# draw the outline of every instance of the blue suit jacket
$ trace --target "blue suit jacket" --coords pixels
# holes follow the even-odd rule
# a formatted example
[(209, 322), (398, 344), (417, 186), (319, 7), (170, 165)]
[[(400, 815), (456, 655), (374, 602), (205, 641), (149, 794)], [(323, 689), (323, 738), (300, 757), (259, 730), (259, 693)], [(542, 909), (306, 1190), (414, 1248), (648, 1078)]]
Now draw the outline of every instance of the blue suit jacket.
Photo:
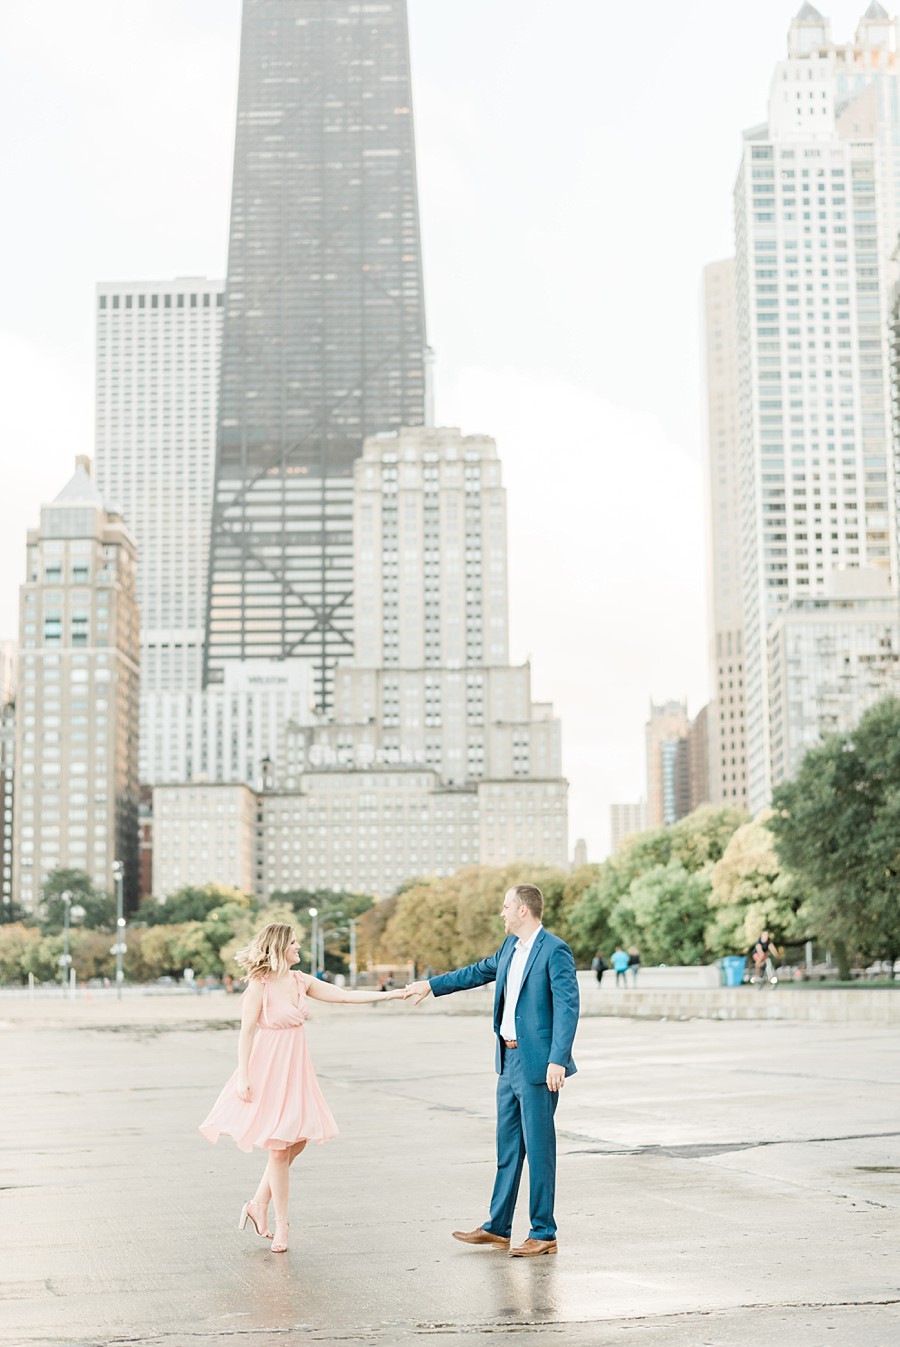
[[(579, 993), (574, 958), (568, 944), (541, 928), (529, 953), (516, 1006), (516, 1038), (527, 1080), (535, 1084), (545, 1083), (548, 1064), (552, 1062), (565, 1067), (566, 1077), (577, 1071), (571, 1053), (579, 1015)], [(496, 1067), (498, 1074), (502, 1071), (504, 1048), (499, 1032), (503, 1010), (506, 976), (518, 937), (510, 935), (493, 955), (465, 968), (429, 979), (433, 995), (438, 996), (495, 982), (494, 1028), (497, 1038)]]

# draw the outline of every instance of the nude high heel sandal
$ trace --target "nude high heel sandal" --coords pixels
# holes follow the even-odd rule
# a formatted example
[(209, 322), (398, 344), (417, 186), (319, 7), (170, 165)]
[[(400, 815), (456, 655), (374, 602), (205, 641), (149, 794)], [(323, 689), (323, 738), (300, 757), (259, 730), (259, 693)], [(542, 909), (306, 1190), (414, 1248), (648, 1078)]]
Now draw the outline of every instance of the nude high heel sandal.
[[(260, 1204), (253, 1199), (243, 1205), (239, 1222), (239, 1230), (243, 1230), (249, 1220), (258, 1235), (264, 1238), (273, 1239), (273, 1234), (266, 1229), (261, 1229), (258, 1217), (258, 1211)], [(255, 1215), (251, 1208), (257, 1209), (257, 1214)]]

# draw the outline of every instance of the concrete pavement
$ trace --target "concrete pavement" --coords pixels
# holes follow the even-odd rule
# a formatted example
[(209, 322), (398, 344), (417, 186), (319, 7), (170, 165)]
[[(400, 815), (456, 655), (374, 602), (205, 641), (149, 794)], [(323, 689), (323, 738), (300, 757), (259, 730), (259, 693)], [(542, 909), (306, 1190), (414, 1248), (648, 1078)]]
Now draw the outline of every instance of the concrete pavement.
[[(64, 1003), (32, 1024), (0, 1005), (4, 1105), (0, 1115), (0, 1342), (48, 1346), (226, 1344), (361, 1343), (379, 1347), (498, 1342), (512, 1331), (527, 1341), (577, 1346), (726, 1347), (749, 1340), (800, 1347), (894, 1347), (900, 1340), (900, 1042), (888, 1025), (584, 1020), (577, 1044), (579, 1071), (560, 1100), (559, 1256), (526, 1263), (456, 1244), (448, 1232), (483, 1220), (492, 1179), (494, 1081), (490, 1027), (482, 1017), (417, 1013), (411, 1006), (318, 1009), (308, 1030), (314, 1061), (343, 1135), (296, 1161), (290, 1253), (278, 1258), (255, 1235), (235, 1230), (240, 1207), (255, 1185), (262, 1158), (242, 1155), (223, 1139), (214, 1149), (195, 1130), (233, 1064), (236, 1036), (228, 1024), (164, 1008), (127, 1010), (125, 1026), (73, 1019)], [(521, 1201), (515, 1236), (527, 1234), (527, 1206)]]

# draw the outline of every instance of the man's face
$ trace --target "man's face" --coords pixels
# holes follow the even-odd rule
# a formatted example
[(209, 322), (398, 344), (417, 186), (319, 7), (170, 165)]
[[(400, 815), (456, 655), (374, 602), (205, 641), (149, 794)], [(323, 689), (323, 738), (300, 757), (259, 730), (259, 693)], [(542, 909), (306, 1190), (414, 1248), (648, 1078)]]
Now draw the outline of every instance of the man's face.
[(528, 908), (519, 902), (512, 890), (506, 893), (502, 907), (501, 912), (507, 934), (518, 934), (522, 928), (528, 915)]

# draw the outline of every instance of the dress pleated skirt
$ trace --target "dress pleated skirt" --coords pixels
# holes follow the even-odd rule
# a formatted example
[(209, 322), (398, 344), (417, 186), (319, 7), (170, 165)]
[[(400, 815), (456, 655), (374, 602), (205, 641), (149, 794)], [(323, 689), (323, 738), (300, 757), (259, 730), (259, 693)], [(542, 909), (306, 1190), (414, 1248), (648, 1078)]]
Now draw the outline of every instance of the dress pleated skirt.
[(309, 1054), (302, 1023), (291, 1027), (277, 1028), (258, 1027), (251, 1050), (249, 1072), (252, 1096), (250, 1101), (241, 1101), (236, 1092), (237, 1070), (229, 1079), (199, 1130), (214, 1144), (221, 1135), (230, 1136), (241, 1151), (249, 1152), (255, 1148), (270, 1150), (284, 1149), (301, 1140), (323, 1143), (339, 1135), (336, 1122), (320, 1090)]

